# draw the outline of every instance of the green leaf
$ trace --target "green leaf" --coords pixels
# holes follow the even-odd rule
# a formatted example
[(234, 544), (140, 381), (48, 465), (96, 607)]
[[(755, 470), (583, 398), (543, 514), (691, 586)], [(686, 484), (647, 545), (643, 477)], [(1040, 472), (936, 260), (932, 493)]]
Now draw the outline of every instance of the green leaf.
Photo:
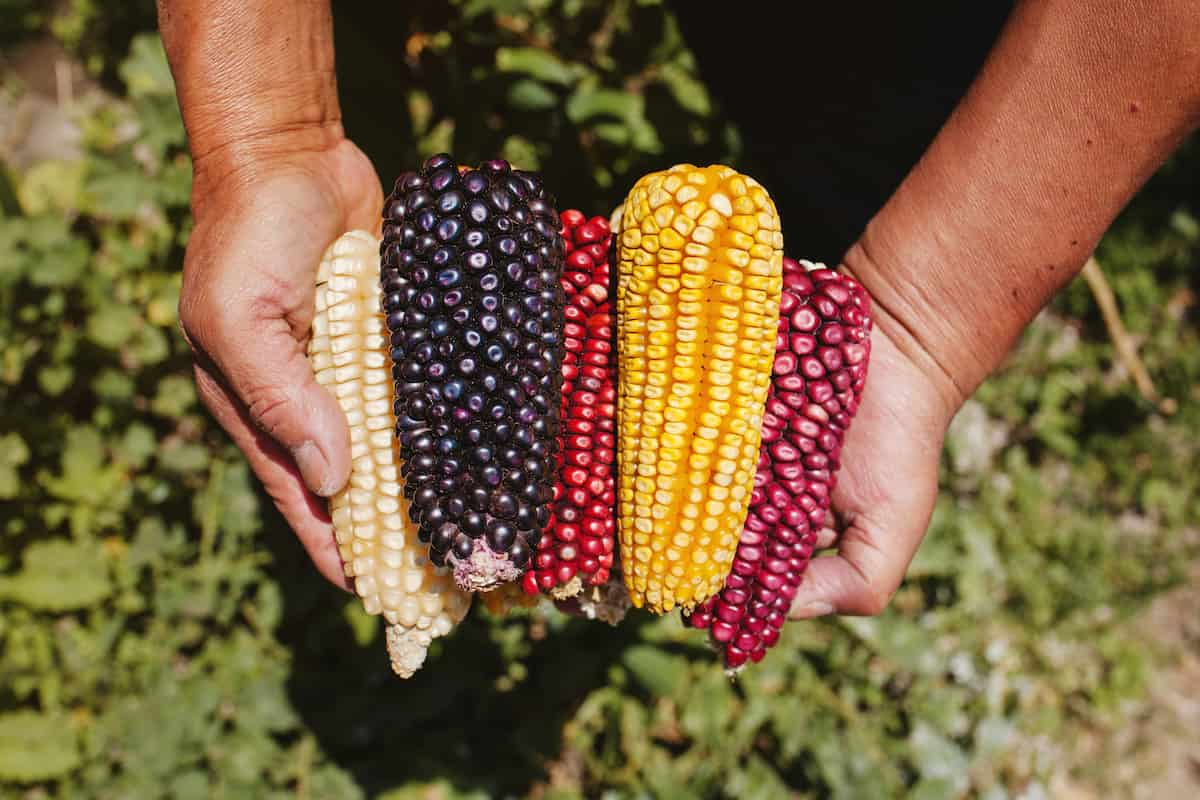
[(178, 418), (190, 411), (197, 402), (197, 398), (193, 380), (185, 375), (169, 375), (159, 383), (158, 390), (150, 406), (154, 413), (167, 418)]
[(38, 371), (38, 379), (39, 385), (46, 394), (52, 397), (58, 396), (70, 386), (74, 378), (74, 368), (69, 364), (52, 364), (44, 367)]
[(134, 394), (136, 387), (134, 381), (128, 374), (112, 369), (104, 369), (93, 379), (92, 389), (102, 401), (109, 403), (129, 400)]
[(655, 695), (664, 696), (671, 695), (685, 680), (687, 669), (687, 661), (649, 645), (638, 645), (628, 649), (621, 660), (637, 680)]
[(196, 770), (183, 773), (171, 779), (170, 786), (170, 795), (173, 800), (205, 800), (211, 796), (212, 792), (206, 772)]
[(142, 33), (135, 36), (131, 44), (129, 54), (119, 67), (119, 73), (129, 92), (133, 97), (154, 96), (174, 97), (174, 83), (161, 39), (156, 33)]
[(516, 168), (527, 170), (538, 170), (540, 166), (539, 155), (534, 144), (524, 137), (513, 135), (506, 139), (501, 149), (501, 156), (507, 160)]
[(682, 108), (692, 113), (702, 116), (710, 115), (712, 109), (709, 95), (703, 83), (681, 67), (675, 64), (665, 64), (660, 71), (660, 80), (665, 85)]
[(170, 345), (166, 334), (159, 328), (146, 325), (141, 325), (134, 333), (123, 352), (125, 356), (133, 360), (139, 365), (151, 365), (158, 364), (166, 360), (170, 354)]
[(581, 87), (572, 94), (566, 105), (566, 114), (571, 121), (578, 124), (598, 116), (612, 116), (627, 120), (642, 115), (642, 98), (623, 91), (612, 89), (586, 89)]
[(1189, 242), (1195, 242), (1200, 240), (1200, 224), (1195, 217), (1185, 209), (1178, 209), (1171, 215), (1169, 223), (1172, 228)]
[(59, 715), (44, 715), (29, 710), (0, 714), (0, 779), (28, 783), (63, 777), (79, 766), (81, 760), (76, 735), (66, 721)]
[(48, 160), (37, 164), (25, 172), (17, 191), (20, 204), (26, 214), (32, 216), (49, 213), (73, 210), (79, 206), (88, 165), (82, 161), (66, 161)]
[(21, 210), (17, 194), (17, 182), (13, 173), (4, 163), (0, 161), (0, 217), (17, 216)]
[(524, 13), (527, 0), (466, 0), (462, 5), (462, 16), (468, 20), (486, 13), (511, 15)]
[(103, 600), (112, 591), (104, 557), (97, 544), (54, 539), (35, 543), (25, 548), (22, 557), (22, 570), (11, 577), (0, 577), (0, 595), (35, 609), (58, 612), (89, 607)]
[(154, 185), (141, 170), (134, 169), (115, 171), (109, 171), (105, 174), (94, 176), (87, 184), (83, 195), (86, 209), (95, 215), (116, 220), (127, 220), (133, 218), (145, 207), (153, 205), (154, 199)]
[(137, 310), (124, 305), (114, 303), (99, 309), (88, 318), (87, 327), (87, 335), (92, 341), (101, 346), (113, 350), (118, 349), (133, 337), (142, 323), (141, 316)]
[(923, 722), (918, 722), (909, 738), (909, 742), (913, 756), (923, 781), (932, 781), (930, 792), (936, 787), (950, 789), (948, 793), (941, 794), (927, 793), (923, 797), (957, 797), (968, 788), (968, 761), (960, 746)]
[(209, 448), (199, 443), (189, 443), (173, 440), (161, 448), (158, 453), (158, 461), (165, 469), (181, 474), (202, 471), (207, 467), (211, 459), (211, 454)]
[(575, 72), (550, 51), (529, 47), (520, 47), (516, 48), (502, 47), (496, 51), (496, 66), (502, 72), (513, 72), (522, 73), (543, 82), (567, 86), (575, 81)]
[(361, 602), (357, 598), (352, 598), (344, 604), (343, 616), (350, 627), (355, 641), (361, 648), (370, 645), (376, 638), (380, 628), (378, 617), (367, 614)]
[(138, 469), (143, 468), (154, 454), (158, 446), (157, 438), (153, 430), (148, 426), (139, 422), (134, 422), (126, 429), (118, 447), (119, 453), (129, 464)]
[(508, 102), (515, 108), (526, 111), (539, 111), (552, 108), (560, 102), (558, 94), (537, 81), (529, 79), (520, 79), (510, 86), (508, 92)]
[(29, 461), (30, 455), (29, 449), (20, 435), (14, 431), (0, 437), (0, 499), (11, 499), (17, 497), (21, 490), (21, 478), (18, 469)]
[(766, 760), (756, 754), (751, 754), (744, 768), (733, 772), (727, 782), (726, 789), (730, 797), (751, 798), (766, 800), (787, 800), (793, 796), (788, 786)]
[(713, 668), (702, 673), (698, 681), (691, 687), (684, 701), (680, 721), (682, 728), (700, 741), (710, 746), (715, 746), (724, 738), (726, 729), (733, 717), (734, 709), (734, 699), (729, 681), (721, 670)]

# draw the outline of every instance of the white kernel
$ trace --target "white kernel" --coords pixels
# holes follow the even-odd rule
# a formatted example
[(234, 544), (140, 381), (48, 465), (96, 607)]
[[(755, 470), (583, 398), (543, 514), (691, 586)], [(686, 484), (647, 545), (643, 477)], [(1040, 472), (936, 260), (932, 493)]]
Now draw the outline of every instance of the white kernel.
[(353, 353), (356, 359), (362, 343), (361, 337), (353, 333), (348, 333), (339, 335), (332, 331), (331, 334), (334, 338), (331, 339), (330, 348), (334, 354)]
[(425, 579), (425, 575), (423, 571), (419, 569), (409, 569), (403, 572), (404, 580), (404, 587), (407, 592), (416, 592), (420, 590)]
[[(407, 625), (415, 625), (420, 616), (420, 607), (416, 598), (412, 596), (405, 597), (398, 592), (388, 593), (395, 595), (401, 623)], [(385, 602), (389, 599), (385, 597)]]
[(338, 303), (330, 307), (328, 314), (331, 322), (346, 319), (352, 320), (356, 319), (362, 311), (360, 304), (356, 302), (348, 301)]
[[(389, 529), (380, 537), (380, 543), (382, 547), (389, 550), (402, 551), (405, 547), (406, 538), (403, 532)], [(388, 519), (385, 516), (384, 520)]]
[(354, 470), (351, 475), (350, 482), (350, 486), (369, 491), (376, 490), (377, 484), (376, 476), (370, 472), (363, 472), (358, 470)]
[(362, 398), (369, 403), (383, 399), (385, 402), (382, 412), (374, 411), (368, 413), (390, 413), (391, 409), (391, 386), (376, 385), (364, 386)]
[(330, 321), (328, 326), (329, 332), (330, 337), (342, 337), (348, 335), (357, 334), (359, 326), (357, 320), (341, 320), (339, 321)]
[[(328, 341), (326, 338), (325, 343), (325, 349), (314, 354), (310, 359), (314, 372), (320, 374), (328, 371), (333, 364), (332, 359), (332, 355), (328, 350)], [(331, 371), (328, 376), (331, 380), (334, 377)]]

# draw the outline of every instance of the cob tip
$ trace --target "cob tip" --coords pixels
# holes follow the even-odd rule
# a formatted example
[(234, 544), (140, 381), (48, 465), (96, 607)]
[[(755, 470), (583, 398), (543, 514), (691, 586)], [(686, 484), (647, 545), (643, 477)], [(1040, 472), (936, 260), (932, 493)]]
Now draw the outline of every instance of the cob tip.
[(614, 627), (623, 620), (632, 604), (629, 593), (622, 579), (618, 576), (614, 576), (602, 584), (588, 587), (583, 593), (576, 596), (580, 612), (590, 620), (600, 620)]
[(470, 555), (464, 559), (459, 558), (453, 552), (446, 558), (452, 569), (456, 585), (464, 591), (484, 592), (489, 591), (520, 577), (521, 571), (511, 560), (507, 553), (498, 553), (489, 546), (486, 540), (481, 538), (474, 541), (474, 546)]
[(428, 635), (402, 625), (386, 625), (386, 646), (393, 671), (401, 678), (409, 678), (421, 668), (426, 658), (430, 641)]

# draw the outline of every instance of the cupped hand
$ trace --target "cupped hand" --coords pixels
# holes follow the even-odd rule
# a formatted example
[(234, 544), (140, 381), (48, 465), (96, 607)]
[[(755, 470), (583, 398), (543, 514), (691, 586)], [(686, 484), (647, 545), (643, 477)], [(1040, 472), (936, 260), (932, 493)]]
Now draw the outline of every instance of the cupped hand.
[(245, 455), (251, 467), (323, 575), (338, 586), (347, 586), (324, 500), (345, 485), (350, 469), (349, 430), (337, 401), (316, 382), (305, 353), (313, 314), (315, 274), (324, 250), (342, 233), (355, 228), (377, 232), (383, 199), (379, 181), (367, 157), (345, 139), (321, 151), (282, 152), (232, 163), (196, 162), (193, 194), (194, 228), (187, 247), (179, 309), (181, 327), (194, 355), (195, 380), (203, 402)]
[(894, 320), (876, 303), (870, 367), (861, 403), (847, 434), (837, 486), (832, 496), (834, 528), (823, 532), (817, 547), (827, 547), (836, 540), (836, 554), (812, 560), (792, 605), (791, 618), (800, 620), (829, 614), (876, 615), (885, 608), (898, 588), (927, 530), (938, 490), (938, 463), (946, 429), (959, 404), (951, 387), (947, 387), (939, 370)]

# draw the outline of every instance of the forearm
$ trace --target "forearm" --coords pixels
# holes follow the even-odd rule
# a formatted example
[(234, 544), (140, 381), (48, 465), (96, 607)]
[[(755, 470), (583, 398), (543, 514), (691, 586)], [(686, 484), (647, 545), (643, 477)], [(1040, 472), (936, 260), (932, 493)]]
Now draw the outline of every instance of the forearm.
[(876, 301), (878, 322), (921, 366), (939, 376), (950, 412), (1000, 363), (1024, 327), (1055, 292), (1078, 272), (1109, 223), (1149, 176), (1196, 125), (1200, 114), (1200, 14), (1189, 0), (1159, 2), (1031, 0), (1019, 4), (977, 80), (921, 160), (846, 256), (846, 267), (866, 284)]
[(198, 177), (216, 181), (252, 166), (265, 156), (326, 149), (338, 143), (343, 135), (336, 88), (332, 24), (328, 0), (158, 0), (159, 24), (172, 71)]

